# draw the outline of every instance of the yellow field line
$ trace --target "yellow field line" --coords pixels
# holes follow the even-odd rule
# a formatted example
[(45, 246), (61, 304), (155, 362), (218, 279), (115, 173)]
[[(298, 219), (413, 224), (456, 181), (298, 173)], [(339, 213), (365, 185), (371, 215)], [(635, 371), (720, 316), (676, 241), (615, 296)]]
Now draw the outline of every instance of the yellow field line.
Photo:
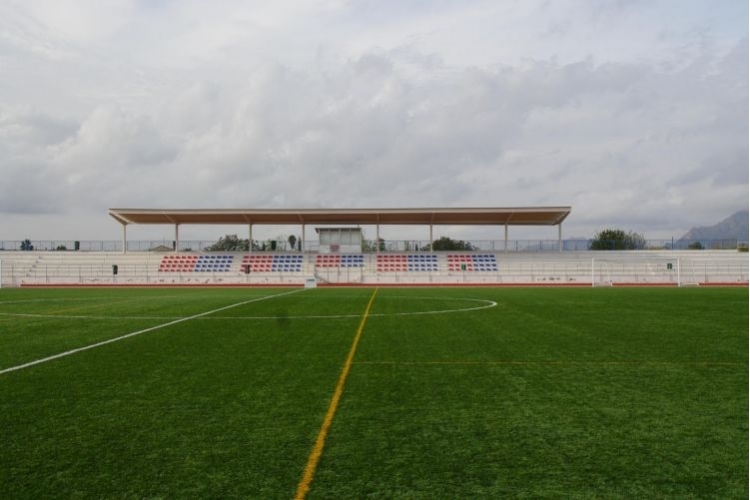
[(305, 498), (310, 489), (311, 484), (324, 447), (326, 438), (334, 417), (340, 399), (343, 392), (345, 383), (355, 355), (358, 344), (378, 289), (376, 287), (371, 296), (361, 320), (360, 324), (341, 373), (328, 409), (314, 445), (304, 470), (303, 476), (298, 485), (297, 491), (295, 495), (295, 500), (301, 500)]

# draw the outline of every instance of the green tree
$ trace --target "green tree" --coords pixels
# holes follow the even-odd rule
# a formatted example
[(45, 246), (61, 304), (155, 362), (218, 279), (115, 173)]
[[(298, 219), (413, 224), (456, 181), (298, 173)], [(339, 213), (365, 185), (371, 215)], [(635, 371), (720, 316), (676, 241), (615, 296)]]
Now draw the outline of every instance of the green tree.
[(205, 248), (206, 251), (249, 251), (249, 239), (241, 239), (235, 234), (223, 236), (214, 244)]
[(687, 247), (688, 249), (695, 250), (701, 250), (704, 248), (700, 241), (693, 241), (695, 242), (691, 242)]
[(290, 250), (294, 250), (296, 249), (296, 245), (297, 239), (295, 235), (289, 235), (288, 238), (289, 248)]
[[(478, 248), (462, 240), (454, 240), (448, 237), (442, 237), (432, 242), (432, 250), (439, 251), (473, 251), (478, 250)], [(431, 248), (427, 244), (422, 250), (428, 251)]]
[[(376, 252), (376, 245), (375, 240), (362, 240), (362, 252)], [(377, 251), (386, 251), (386, 246), (385, 241), (382, 237), (377, 240)]]
[(20, 249), (23, 251), (30, 251), (34, 250), (34, 247), (29, 239), (26, 239), (21, 242)]
[(630, 232), (626, 232), (620, 229), (606, 229), (596, 233), (595, 238), (592, 240), (590, 250), (629, 250), (644, 249), (646, 246), (646, 240), (641, 234)]

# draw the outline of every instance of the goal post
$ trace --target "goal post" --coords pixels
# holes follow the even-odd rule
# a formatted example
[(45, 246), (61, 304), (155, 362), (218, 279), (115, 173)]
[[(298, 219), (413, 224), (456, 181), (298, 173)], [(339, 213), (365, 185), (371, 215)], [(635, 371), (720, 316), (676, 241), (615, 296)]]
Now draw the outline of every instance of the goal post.
[(592, 287), (601, 287), (612, 286), (612, 280), (608, 262), (601, 259), (592, 258), (591, 267), (591, 281)]
[(696, 275), (694, 262), (686, 262), (683, 260), (677, 259), (677, 270), (678, 274), (677, 283), (678, 287), (695, 287), (700, 285)]
[(685, 266), (679, 259), (654, 255), (615, 255), (611, 257), (604, 256), (593, 258), (591, 264), (591, 282), (593, 287), (624, 285), (631, 285), (648, 284), (686, 286), (692, 280), (686, 280)]

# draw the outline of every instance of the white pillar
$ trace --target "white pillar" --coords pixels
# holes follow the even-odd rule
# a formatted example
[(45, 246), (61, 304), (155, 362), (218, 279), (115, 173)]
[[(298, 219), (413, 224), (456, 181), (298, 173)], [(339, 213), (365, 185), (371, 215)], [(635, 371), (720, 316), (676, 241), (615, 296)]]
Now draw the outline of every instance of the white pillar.
[(433, 226), (434, 225), (430, 224), (429, 241), (429, 248), (430, 252), (433, 252)]
[(504, 252), (507, 253), (508, 251), (508, 226), (507, 221), (506, 224), (504, 226)]
[(562, 235), (562, 223), (558, 224), (558, 247), (560, 252), (564, 251), (563, 250)]
[(305, 251), (305, 225), (303, 222), (302, 227), (302, 232), (301, 239), (302, 241), (301, 246), (301, 250), (304, 255)]
[(178, 252), (179, 250), (179, 224), (175, 224), (175, 241), (174, 252)]
[(376, 248), (376, 254), (379, 253), (379, 245), (380, 237), (379, 228), (379, 224), (380, 223), (376, 224), (376, 243), (375, 241)]
[(253, 247), (252, 248), (253, 235), (252, 224), (248, 224), (248, 232), (249, 250), (248, 248), (249, 253), (252, 253)]
[(123, 247), (122, 252), (124, 255), (126, 252), (127, 245), (127, 241), (126, 230), (127, 224), (123, 224), (123, 232), (122, 243)]

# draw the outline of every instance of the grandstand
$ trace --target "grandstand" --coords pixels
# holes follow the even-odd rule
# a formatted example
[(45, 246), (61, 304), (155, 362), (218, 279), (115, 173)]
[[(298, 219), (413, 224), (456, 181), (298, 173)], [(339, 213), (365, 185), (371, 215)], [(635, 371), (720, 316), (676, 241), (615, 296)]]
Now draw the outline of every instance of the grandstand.
[(680, 251), (645, 251), (584, 251), (517, 253), (457, 252), (321, 255), (312, 253), (249, 253), (232, 252), (208, 253), (186, 252), (172, 253), (134, 252), (126, 254), (109, 252), (5, 252), (2, 256), (2, 286), (61, 285), (303, 285), (306, 279), (313, 277), (321, 284), (367, 284), (544, 285), (573, 285), (578, 286), (603, 285), (723, 285), (748, 283), (748, 254), (727, 250)]
[[(563, 250), (560, 225), (570, 212), (570, 207), (531, 208), (341, 210), (143, 210), (111, 209), (110, 214), (123, 225), (123, 249), (127, 248), (124, 229), (130, 224), (175, 224), (176, 249), (179, 225), (190, 223), (246, 223), (251, 240), (253, 224), (303, 224), (315, 224), (376, 224), (378, 235), (380, 224), (427, 225), (432, 239), (433, 225), (497, 225), (504, 228), (503, 251), (448, 252), (428, 251), (383, 252), (378, 247), (368, 254), (347, 246), (345, 252), (330, 251), (337, 246), (326, 246), (326, 252), (308, 251), (303, 242), (299, 251), (257, 252), (237, 252), (150, 251), (134, 252), (60, 251), (7, 251), (0, 254), (0, 285), (5, 287), (56, 285), (78, 286), (95, 285), (152, 285), (169, 286), (192, 285), (281, 285), (300, 286), (312, 279), (321, 284), (428, 285), (557, 285), (580, 286), (655, 285), (748, 285), (748, 254), (732, 250), (659, 250), (613, 251)], [(558, 251), (508, 252), (508, 225), (535, 225), (558, 226)]]

